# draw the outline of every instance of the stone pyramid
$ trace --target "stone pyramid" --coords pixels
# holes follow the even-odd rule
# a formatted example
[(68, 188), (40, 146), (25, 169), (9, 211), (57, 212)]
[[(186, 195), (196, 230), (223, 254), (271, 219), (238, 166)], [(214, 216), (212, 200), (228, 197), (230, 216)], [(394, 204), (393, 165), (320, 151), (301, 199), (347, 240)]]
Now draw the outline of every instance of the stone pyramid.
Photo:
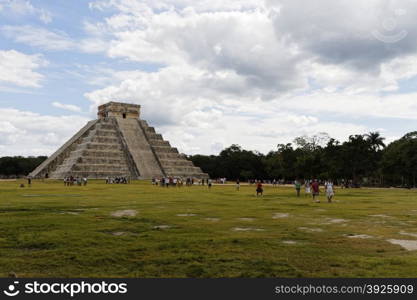
[(114, 102), (110, 102), (98, 107), (98, 119), (89, 122), (77, 133), (30, 174), (34, 178), (49, 178), (60, 179), (68, 176), (94, 178), (100, 178), (126, 176), (135, 179), (145, 179), (165, 177), (198, 178), (208, 178), (207, 174), (180, 155), (177, 149), (172, 147), (169, 142), (164, 140), (161, 134), (157, 134), (154, 128), (149, 126), (146, 121), (140, 119), (140, 105), (129, 104)]

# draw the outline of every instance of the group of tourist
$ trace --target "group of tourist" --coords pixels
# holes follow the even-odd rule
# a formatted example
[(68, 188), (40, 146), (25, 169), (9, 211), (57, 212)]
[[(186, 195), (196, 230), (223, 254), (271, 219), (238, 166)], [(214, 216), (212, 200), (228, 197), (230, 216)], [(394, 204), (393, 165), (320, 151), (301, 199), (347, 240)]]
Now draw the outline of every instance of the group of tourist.
[[(152, 185), (154, 185), (164, 187), (168, 187), (172, 186), (181, 187), (184, 185), (184, 180), (181, 178), (167, 177), (164, 177), (160, 178), (152, 178), (152, 182), (151, 180)], [(186, 183), (187, 187), (188, 186), (195, 183), (191, 183), (191, 181), (188, 177)]]
[[(304, 180), (305, 194), (307, 196), (312, 196), (314, 202), (320, 203), (319, 197), (320, 193), (320, 182), (317, 179), (313, 180)], [(334, 186), (333, 182), (329, 180), (324, 182), (324, 186), (326, 197), (328, 202), (331, 203), (335, 194)], [(263, 196), (263, 184), (262, 180), (258, 180), (249, 183), (256, 183), (256, 197)], [(296, 191), (296, 197), (300, 197), (302, 185), (304, 185), (298, 180), (294, 180), (294, 187)], [(236, 179), (236, 190), (240, 190), (240, 181)], [(277, 184), (277, 181), (273, 180), (272, 183), (273, 186)]]
[(263, 184), (270, 184), (274, 187), (278, 186), (279, 185), (283, 185), (285, 184), (285, 180), (283, 179), (278, 180), (274, 179), (273, 180), (267, 179), (249, 179), (247, 182), (252, 185), (254, 184), (258, 184), (258, 182), (261, 182)]
[[(305, 188), (305, 194), (306, 196), (311, 195), (313, 199), (314, 202), (318, 202), (319, 204), (320, 200), (319, 201), (318, 197), (320, 193), (320, 185), (319, 181), (317, 179), (313, 180), (305, 180), (304, 184)], [(331, 203), (335, 193), (334, 191), (334, 187), (333, 182), (329, 180), (324, 182), (324, 186), (327, 200), (330, 204)], [(294, 182), (294, 186), (296, 190), (296, 194), (298, 198), (300, 195), (301, 187), (302, 185), (300, 181), (296, 180)]]
[(126, 177), (107, 177), (106, 180), (106, 184), (125, 184), (129, 183), (129, 179)]
[(203, 185), (207, 184), (207, 185), (210, 189), (212, 185), (212, 180), (210, 179), (201, 179), (197, 181), (193, 178), (189, 177), (184, 180), (183, 178), (171, 177), (163, 177), (161, 178), (152, 178), (151, 182), (153, 186), (154, 185), (164, 187), (181, 187), (185, 184), (187, 186), (192, 186), (195, 184)]
[(71, 186), (76, 185), (80, 186), (82, 185), (86, 186), (88, 181), (89, 180), (85, 177), (81, 177), (67, 176), (69, 177), (64, 177), (63, 181), (65, 186)]

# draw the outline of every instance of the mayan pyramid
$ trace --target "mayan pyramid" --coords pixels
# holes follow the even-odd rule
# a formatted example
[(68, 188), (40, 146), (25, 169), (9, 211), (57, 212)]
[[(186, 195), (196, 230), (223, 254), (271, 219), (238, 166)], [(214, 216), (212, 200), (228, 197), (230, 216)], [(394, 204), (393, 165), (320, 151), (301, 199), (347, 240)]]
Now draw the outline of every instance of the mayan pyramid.
[(167, 177), (196, 178), (208, 178), (207, 174), (180, 155), (177, 149), (172, 147), (169, 142), (163, 139), (161, 134), (157, 134), (154, 128), (149, 126), (145, 120), (140, 120), (140, 105), (112, 102), (98, 106), (98, 119), (89, 122), (60, 148), (30, 174), (34, 178), (46, 178), (61, 179), (68, 176), (94, 178), (101, 178), (127, 176), (132, 179), (145, 179)]

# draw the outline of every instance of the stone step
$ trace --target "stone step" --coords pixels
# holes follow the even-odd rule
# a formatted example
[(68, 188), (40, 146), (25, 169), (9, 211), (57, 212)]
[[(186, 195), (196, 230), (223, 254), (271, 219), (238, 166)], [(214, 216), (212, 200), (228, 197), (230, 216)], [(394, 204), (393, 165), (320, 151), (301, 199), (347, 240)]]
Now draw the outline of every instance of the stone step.
[(168, 152), (158, 152), (158, 158), (161, 160), (175, 160), (180, 158), (179, 154), (178, 153)]
[(177, 148), (164, 146), (153, 146), (153, 148), (157, 154), (162, 153), (177, 153), (178, 155), (178, 151)]
[(149, 127), (149, 126), (146, 120), (139, 120), (140, 124), (141, 122), (142, 127), (146, 128)]
[(152, 146), (160, 146), (171, 147), (170, 143), (168, 141), (160, 140), (150, 139), (149, 142), (151, 145)]
[(100, 150), (106, 150), (104, 151), (111, 150), (117, 150), (122, 151), (122, 146), (118, 143), (98, 143), (95, 142), (91, 143), (87, 143), (85, 149)]
[(115, 128), (114, 124), (106, 123), (108, 124), (100, 123), (96, 125), (96, 128), (102, 130), (100, 129), (105, 130), (115, 130)]
[(71, 171), (75, 171), (94, 172), (99, 172), (103, 171), (110, 172), (108, 171), (115, 172), (129, 173), (129, 169), (127, 165), (102, 164), (90, 164), (78, 163), (74, 165), (73, 166), (71, 170)]
[(61, 179), (68, 176), (92, 178), (97, 179), (104, 179), (108, 177), (114, 178), (115, 177), (129, 177), (131, 173), (127, 172), (103, 171), (87, 171), (89, 172), (81, 171), (69, 171), (71, 172), (59, 173), (55, 173), (51, 174), (50, 178), (55, 179)]
[(95, 143), (112, 144), (119, 144), (119, 139), (116, 137), (107, 137), (93, 136), (95, 137), (91, 138), (90, 142)]
[(160, 159), (160, 161), (161, 163), (164, 168), (169, 167), (175, 167), (179, 166), (190, 167), (194, 167), (193, 163), (190, 161), (183, 159), (177, 158), (179, 159)]
[(87, 157), (85, 158), (94, 157), (98, 157), (121, 158), (125, 156), (124, 152), (121, 150), (106, 150), (86, 149), (78, 149), (74, 151), (73, 150), (72, 154), (78, 157)]
[(189, 166), (184, 167), (180, 166), (175, 166), (177, 167), (168, 167), (164, 168), (166, 174), (167, 173), (173, 174), (178, 173), (186, 174), (191, 173), (189, 174), (197, 173), (201, 173), (201, 172), (200, 168), (192, 166), (193, 167)]
[(112, 157), (95, 157), (81, 156), (83, 157), (78, 157), (70, 158), (64, 161), (63, 165), (70, 165), (79, 163), (86, 164), (105, 164), (124, 165), (128, 165), (124, 156)]
[(114, 130), (102, 129), (98, 129), (95, 134), (96, 136), (101, 137), (118, 137), (117, 131), (113, 129)]
[(159, 140), (157, 141), (163, 140), (163, 138), (161, 134), (153, 133), (149, 133), (147, 132), (146, 134), (148, 139), (151, 140)]
[(186, 179), (187, 178), (207, 178), (209, 177), (208, 174), (204, 173), (184, 173), (178, 172), (176, 173), (166, 173), (168, 177), (174, 177)]

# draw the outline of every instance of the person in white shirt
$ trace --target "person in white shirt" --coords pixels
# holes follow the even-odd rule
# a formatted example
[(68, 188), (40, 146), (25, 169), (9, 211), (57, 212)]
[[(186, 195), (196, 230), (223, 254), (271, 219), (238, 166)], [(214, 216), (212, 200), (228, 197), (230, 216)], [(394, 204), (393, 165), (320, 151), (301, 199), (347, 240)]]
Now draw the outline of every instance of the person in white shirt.
[(328, 202), (331, 203), (332, 201), (332, 199), (334, 195), (333, 183), (329, 181), (326, 184), (325, 188), (326, 190), (326, 194)]

